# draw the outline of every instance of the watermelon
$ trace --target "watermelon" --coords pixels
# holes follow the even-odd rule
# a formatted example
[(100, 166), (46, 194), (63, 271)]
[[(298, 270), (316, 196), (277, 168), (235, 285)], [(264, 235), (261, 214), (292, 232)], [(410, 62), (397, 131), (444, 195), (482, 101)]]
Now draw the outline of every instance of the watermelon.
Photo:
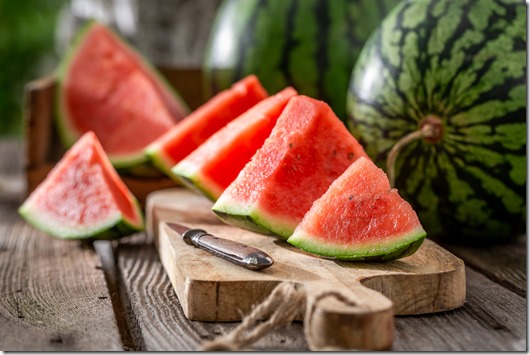
[(396, 189), (391, 189), (389, 181), (385, 173), (370, 160), (361, 156), (340, 176), (334, 181), (323, 195), (315, 201), (287, 242), (308, 252), (322, 256), (345, 260), (384, 261), (397, 259), (413, 254), (421, 245), (426, 236), (425, 232), (414, 210), (398, 193)]
[(67, 149), (84, 133), (91, 131), (95, 133), (113, 165), (117, 168), (127, 168), (140, 165), (148, 161), (143, 152), (146, 146), (170, 128), (187, 114), (188, 110), (187, 106), (152, 67), (143, 58), (107, 27), (95, 21), (89, 21), (77, 34), (67, 54), (60, 63), (57, 73), (56, 95), (57, 99), (57, 124), (61, 140)]
[(294, 87), (299, 93), (327, 102), (339, 118), (346, 122), (346, 96), (350, 74), (356, 59), (369, 35), (398, 2), (398, 0), (264, 0), (225, 0), (220, 6), (214, 22), (203, 65), (205, 94), (214, 94), (230, 86), (230, 84), (251, 73), (256, 74), (269, 92), (276, 92), (288, 86)]
[(193, 151), (212, 135), (231, 121), (268, 96), (268, 94), (255, 75), (250, 75), (235, 83), (231, 88), (217, 94), (164, 134), (153, 142), (145, 149), (145, 153), (153, 164), (170, 177), (179, 182), (180, 180), (171, 172), (171, 168)]
[(452, 241), (485, 243), (506, 240), (525, 231), (526, 223), (526, 110), (527, 85), (526, 68), (526, 5), (520, 1), (466, 0), (420, 0), (401, 3), (384, 21), (367, 43), (352, 73), (348, 97), (348, 108), (351, 119), (351, 130), (379, 166), (389, 165), (387, 171), (400, 192), (416, 211), (428, 234)]
[(262, 146), (240, 172), (237, 177), (223, 192), (211, 209), (226, 223), (266, 234), (271, 234), (286, 238), (290, 236), (314, 201), (322, 195), (333, 181), (345, 171), (348, 166), (358, 158), (366, 155), (363, 148), (350, 133), (325, 102), (302, 95), (298, 95), (290, 99), (269, 136)]
[(55, 237), (62, 239), (109, 239), (118, 238), (141, 230), (145, 227), (142, 212), (136, 199), (123, 182), (113, 167), (97, 137), (94, 132), (87, 132), (72, 146), (19, 208), (20, 215), (33, 226)]
[(215, 202), (225, 189), (236, 177), (253, 155), (263, 144), (265, 140), (270, 134), (278, 118), (290, 98), (298, 94), (293, 88), (286, 88), (280, 92), (261, 101), (214, 134), (194, 151), (172, 168), (172, 172), (190, 189), (198, 191)]

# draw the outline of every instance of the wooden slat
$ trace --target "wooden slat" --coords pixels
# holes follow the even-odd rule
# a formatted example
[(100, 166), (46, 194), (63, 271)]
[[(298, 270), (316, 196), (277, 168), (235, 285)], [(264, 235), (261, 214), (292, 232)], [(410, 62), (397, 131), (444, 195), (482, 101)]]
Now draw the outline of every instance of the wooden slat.
[(527, 293), (526, 287), (527, 281), (526, 268), (527, 254), (527, 243), (526, 236), (522, 235), (506, 244), (480, 246), (444, 245), (444, 247), (464, 260), (467, 265), (485, 275), (492, 280), (502, 285), (525, 298)]
[[(148, 351), (189, 351), (196, 350), (204, 341), (213, 339), (214, 337), (228, 332), (240, 323), (213, 323), (194, 321), (188, 321), (185, 317), (176, 295), (162, 266), (152, 243), (148, 241), (146, 236), (142, 233), (121, 243), (118, 250), (118, 263), (129, 310), (129, 318), (131, 334), (136, 341), (137, 350)], [(295, 321), (291, 326), (274, 331), (263, 338), (251, 348), (255, 350), (283, 350), (288, 351), (308, 349), (303, 334), (303, 327), (301, 323)]]
[(489, 280), (479, 273), (467, 268), (467, 302), (462, 308), (436, 315), (417, 317), (396, 317), (396, 333), (394, 345), (394, 350), (441, 351), (526, 351), (526, 299)]

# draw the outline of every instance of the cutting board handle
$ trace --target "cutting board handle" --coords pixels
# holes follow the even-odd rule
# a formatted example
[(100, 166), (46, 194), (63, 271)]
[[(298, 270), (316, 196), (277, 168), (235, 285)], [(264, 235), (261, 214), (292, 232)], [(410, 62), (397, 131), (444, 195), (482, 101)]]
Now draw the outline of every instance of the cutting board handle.
[(304, 330), (309, 347), (313, 350), (387, 350), (391, 349), (394, 335), (393, 306), (392, 302), (380, 293), (365, 287), (358, 282), (348, 285), (347, 291), (343, 288), (339, 291), (332, 285), (324, 285), (320, 282), (305, 284), (306, 292), (306, 309), (304, 319)]

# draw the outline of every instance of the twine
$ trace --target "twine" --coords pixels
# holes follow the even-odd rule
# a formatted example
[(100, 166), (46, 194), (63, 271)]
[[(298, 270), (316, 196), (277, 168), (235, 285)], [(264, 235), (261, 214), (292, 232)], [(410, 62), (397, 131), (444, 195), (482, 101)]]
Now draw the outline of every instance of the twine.
[[(242, 320), (241, 324), (229, 333), (219, 337), (202, 345), (199, 350), (206, 351), (236, 351), (249, 346), (271, 331), (274, 328), (290, 324), (300, 312), (304, 311), (306, 307), (305, 302), (306, 298), (306, 294), (302, 287), (292, 282), (281, 282), (262, 303), (258, 305)], [(258, 324), (263, 318), (265, 321)]]

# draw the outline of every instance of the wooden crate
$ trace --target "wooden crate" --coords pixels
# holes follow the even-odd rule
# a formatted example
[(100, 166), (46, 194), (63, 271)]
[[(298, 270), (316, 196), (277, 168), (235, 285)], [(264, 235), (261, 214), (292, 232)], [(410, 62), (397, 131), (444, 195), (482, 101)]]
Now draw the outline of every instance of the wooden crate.
[[(36, 186), (41, 183), (50, 170), (65, 152), (60, 141), (54, 124), (55, 104), (55, 77), (49, 76), (32, 81), (26, 84), (24, 93), (25, 97), (25, 131), (26, 157), (25, 166), (27, 185), (27, 194), (34, 190)], [(202, 78), (201, 71), (193, 69), (181, 70), (160, 67), (160, 72), (179, 93), (192, 111), (205, 101), (202, 91)], [(145, 178), (122, 176), (125, 183), (143, 205), (148, 194), (153, 191), (173, 187), (177, 184), (168, 177)]]

